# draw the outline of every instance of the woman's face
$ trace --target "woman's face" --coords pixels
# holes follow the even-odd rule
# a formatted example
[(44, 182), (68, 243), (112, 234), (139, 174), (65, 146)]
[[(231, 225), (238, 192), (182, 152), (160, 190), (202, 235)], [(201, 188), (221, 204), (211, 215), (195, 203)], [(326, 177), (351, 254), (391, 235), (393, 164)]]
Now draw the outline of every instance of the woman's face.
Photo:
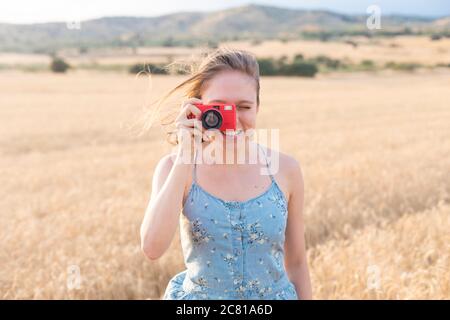
[(259, 108), (257, 104), (256, 82), (255, 79), (246, 74), (239, 71), (227, 71), (229, 70), (220, 72), (206, 83), (201, 96), (201, 99), (204, 104), (223, 103), (235, 104), (237, 113), (236, 121), (236, 131), (245, 131), (249, 129), (255, 129), (257, 112)]

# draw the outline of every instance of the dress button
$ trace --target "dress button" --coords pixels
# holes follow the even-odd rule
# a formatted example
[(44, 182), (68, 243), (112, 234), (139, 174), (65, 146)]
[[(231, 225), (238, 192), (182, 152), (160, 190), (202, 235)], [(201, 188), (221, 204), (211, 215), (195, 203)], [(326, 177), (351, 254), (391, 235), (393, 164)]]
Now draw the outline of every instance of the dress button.
[(229, 201), (225, 203), (225, 205), (229, 210), (230, 208), (230, 210), (239, 208), (239, 203), (234, 201)]

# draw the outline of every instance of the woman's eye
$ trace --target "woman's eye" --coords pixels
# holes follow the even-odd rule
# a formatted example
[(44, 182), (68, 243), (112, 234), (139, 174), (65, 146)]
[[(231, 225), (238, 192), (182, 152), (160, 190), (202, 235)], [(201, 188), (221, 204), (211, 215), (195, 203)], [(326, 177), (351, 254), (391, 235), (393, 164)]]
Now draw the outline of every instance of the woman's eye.
[(248, 106), (238, 106), (239, 109), (250, 109), (250, 107)]

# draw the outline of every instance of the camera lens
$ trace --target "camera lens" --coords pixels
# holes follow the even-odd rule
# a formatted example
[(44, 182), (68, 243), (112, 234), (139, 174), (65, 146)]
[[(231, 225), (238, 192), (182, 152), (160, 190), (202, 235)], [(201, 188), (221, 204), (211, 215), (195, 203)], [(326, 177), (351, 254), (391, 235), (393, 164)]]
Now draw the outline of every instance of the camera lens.
[(221, 113), (215, 110), (208, 110), (203, 114), (202, 119), (202, 124), (205, 129), (220, 128), (220, 127), (222, 123), (222, 118)]

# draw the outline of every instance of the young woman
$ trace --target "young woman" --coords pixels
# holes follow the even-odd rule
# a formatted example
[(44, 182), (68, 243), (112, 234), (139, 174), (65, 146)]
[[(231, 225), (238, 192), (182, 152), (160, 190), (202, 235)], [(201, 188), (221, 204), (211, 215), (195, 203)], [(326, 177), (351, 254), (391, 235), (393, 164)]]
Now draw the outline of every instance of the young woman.
[[(141, 227), (141, 248), (149, 259), (157, 259), (169, 248), (179, 222), (181, 241), (186, 269), (172, 277), (165, 291), (164, 299), (311, 299), (311, 283), (306, 259), (303, 215), (304, 189), (302, 172), (298, 162), (291, 156), (278, 152), (279, 171), (269, 175), (259, 174), (266, 165), (270, 170), (269, 149), (257, 144), (264, 158), (264, 163), (226, 163), (227, 151), (233, 150), (234, 154), (244, 153), (247, 159), (249, 147), (256, 144), (244, 133), (256, 128), (256, 119), (260, 107), (259, 94), (260, 88), (258, 63), (253, 55), (242, 50), (218, 49), (205, 57), (193, 74), (168, 94), (184, 88), (188, 99), (184, 101), (175, 122), (178, 132), (184, 131), (190, 134), (178, 134), (176, 152), (165, 156), (160, 160), (154, 172), (151, 197)], [(235, 104), (237, 109), (236, 130), (232, 139), (212, 139), (205, 135), (206, 131), (199, 124), (200, 111), (193, 103), (220, 103)], [(205, 137), (200, 146), (204, 148), (213, 143), (223, 151), (222, 163), (207, 164), (202, 153), (195, 152), (191, 163), (181, 160), (184, 153), (198, 136)], [(234, 143), (238, 137), (243, 137), (245, 144)]]

